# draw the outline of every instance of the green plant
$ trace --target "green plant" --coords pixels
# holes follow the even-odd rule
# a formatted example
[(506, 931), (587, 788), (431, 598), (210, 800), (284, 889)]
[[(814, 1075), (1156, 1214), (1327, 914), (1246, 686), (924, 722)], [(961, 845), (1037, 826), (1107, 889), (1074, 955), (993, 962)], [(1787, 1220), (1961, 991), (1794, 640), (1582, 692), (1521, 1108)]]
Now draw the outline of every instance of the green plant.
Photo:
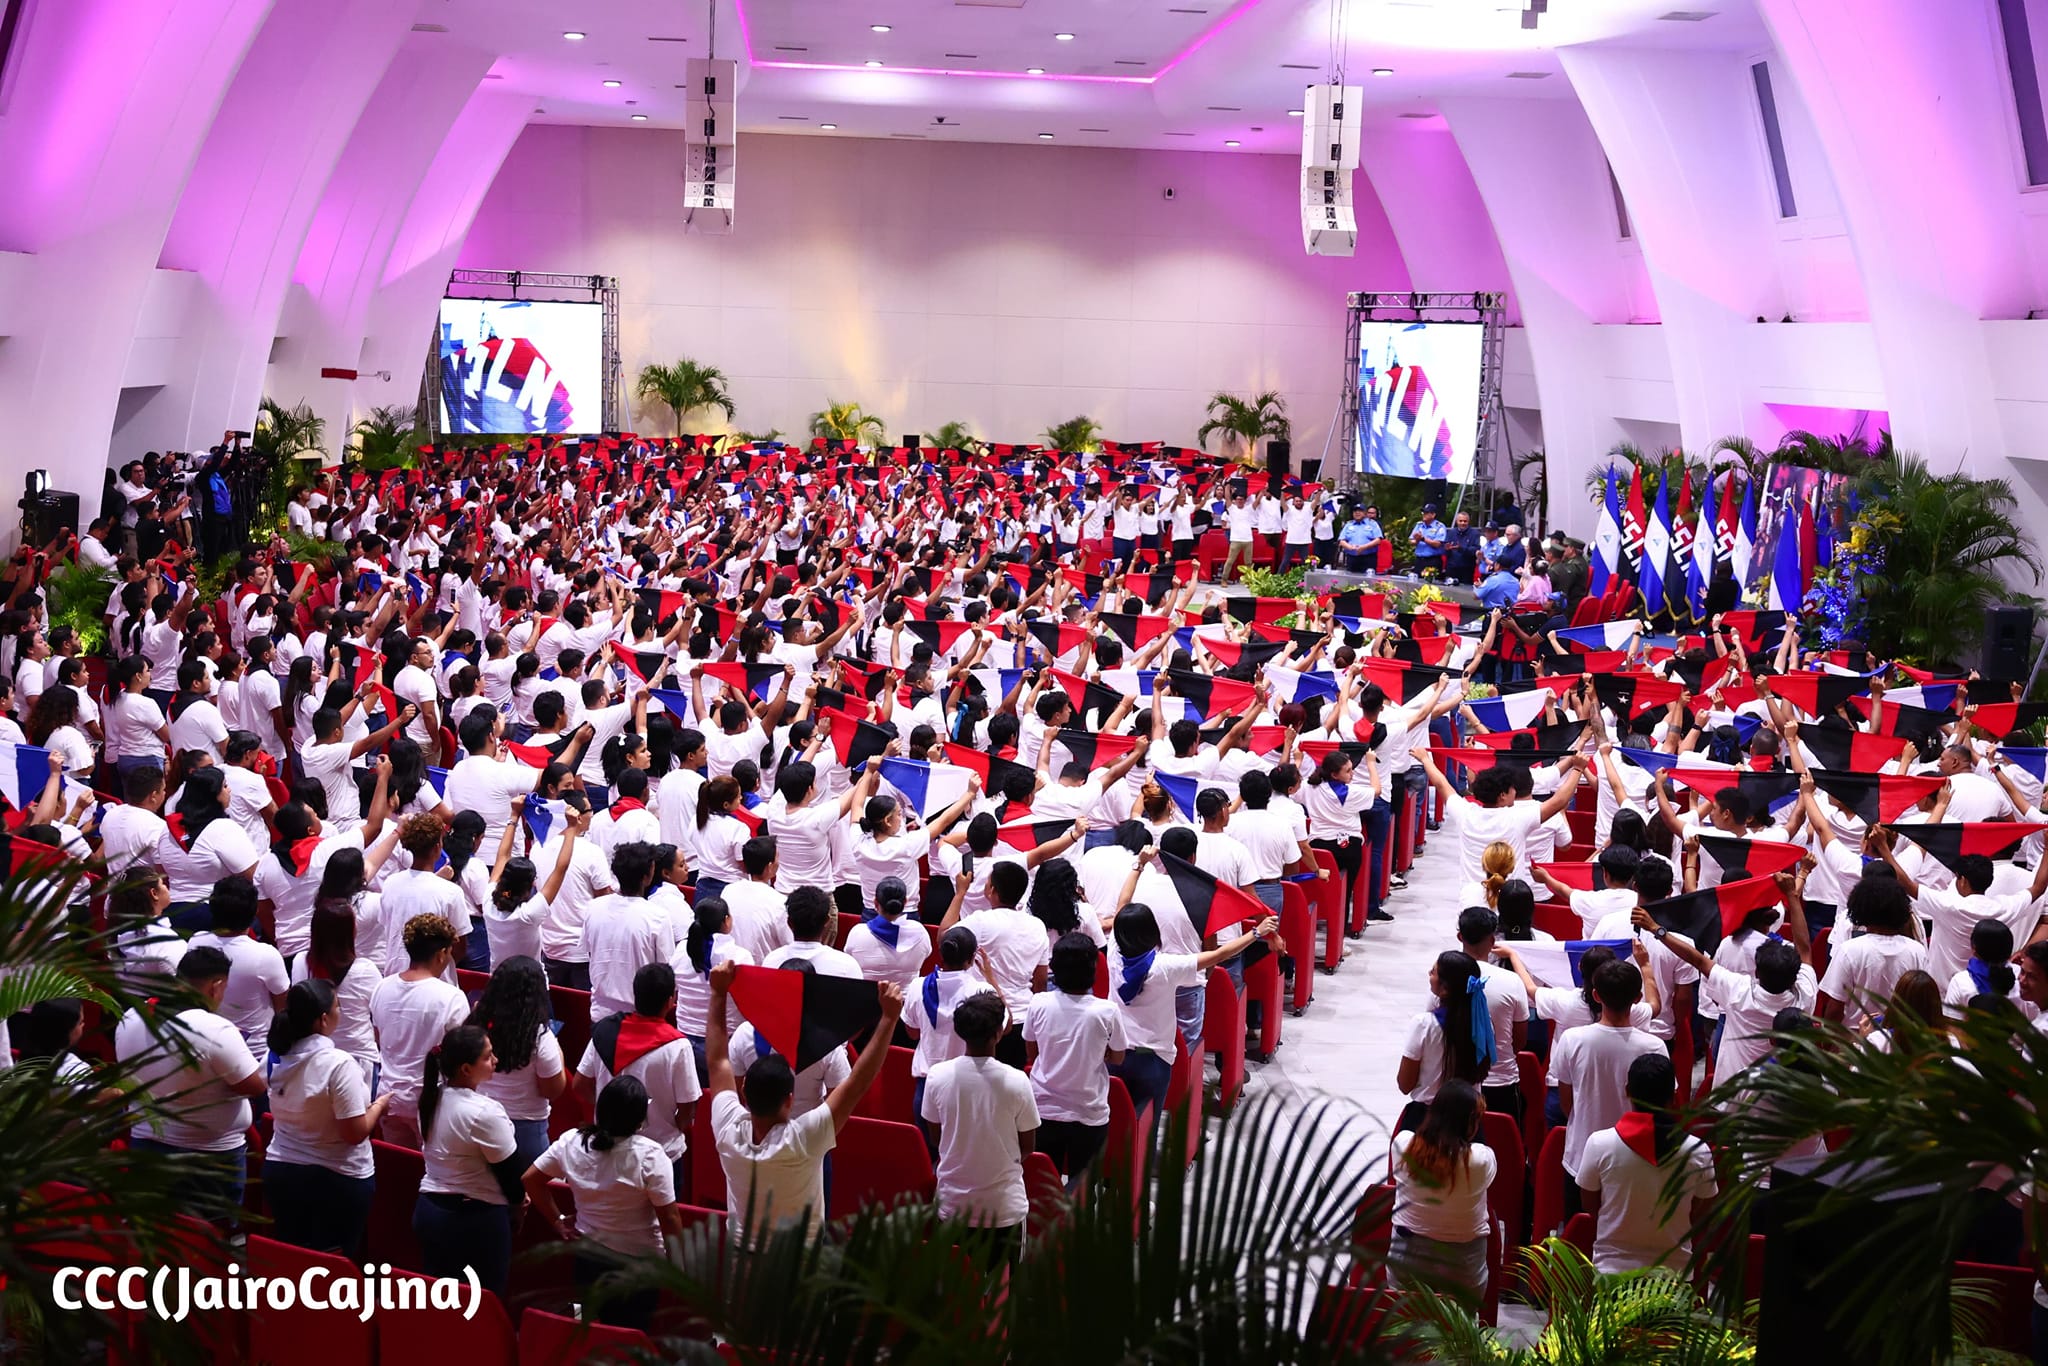
[[(619, 1284), (663, 1287), (747, 1362), (1165, 1362), (1308, 1363), (1385, 1360), (1387, 1331), (1373, 1321), (1384, 1301), (1368, 1294), (1346, 1302), (1334, 1322), (1314, 1311), (1348, 1275), (1354, 1221), (1385, 1140), (1355, 1109), (1322, 1097), (1303, 1102), (1250, 1097), (1211, 1131), (1197, 1163), (1161, 1156), (1134, 1173), (1131, 1161), (1114, 1159), (1074, 1197), (1046, 1195), (1060, 1207), (1001, 1287), (992, 1288), (954, 1244), (968, 1242), (968, 1229), (921, 1204), (869, 1210), (843, 1223), (834, 1241), (811, 1241), (800, 1228), (771, 1232), (742, 1257), (723, 1252), (711, 1232), (685, 1234), (678, 1264), (650, 1257), (623, 1268)], [(1178, 1113), (1163, 1127), (1163, 1153), (1186, 1152), (1186, 1118)]]
[(1099, 450), (1101, 426), (1090, 417), (1077, 416), (1048, 428), (1043, 434), (1046, 444), (1055, 451), (1075, 453)]
[(1242, 571), (1240, 582), (1247, 592), (1259, 597), (1278, 598), (1302, 598), (1307, 566), (1299, 566), (1280, 573), (1261, 568), (1248, 568)]
[(1262, 438), (1286, 439), (1290, 434), (1291, 424), (1285, 412), (1285, 401), (1277, 392), (1261, 392), (1248, 400), (1226, 392), (1218, 392), (1207, 402), (1206, 419), (1197, 431), (1197, 445), (1205, 447), (1210, 435), (1220, 432), (1225, 435), (1225, 449), (1236, 447), (1235, 455), (1255, 456), (1258, 441)]
[(1590, 500), (1597, 503), (1603, 499), (1609, 470), (1614, 470), (1620, 496), (1625, 499), (1636, 470), (1641, 472), (1645, 511), (1652, 507), (1666, 480), (1670, 481), (1672, 508), (1675, 514), (1677, 494), (1688, 472), (1696, 495), (1706, 486), (1710, 463), (1688, 458), (1684, 452), (1675, 450), (1653, 458), (1633, 443), (1622, 442), (1609, 449), (1607, 458), (1588, 474), (1586, 486)]
[(2043, 568), (2034, 541), (2017, 520), (2017, 499), (2008, 481), (1978, 479), (1960, 472), (1936, 474), (1916, 457), (1891, 453), (1867, 466), (1854, 495), (1864, 506), (1880, 508), (1898, 523), (1885, 538), (1883, 572), (1864, 576), (1859, 586), (1867, 611), (1868, 645), (1881, 656), (1941, 664), (1963, 658), (1979, 638), (1985, 606), (2014, 597), (2010, 583), (2024, 571), (2038, 584)]
[(728, 381), (722, 370), (685, 358), (670, 364), (647, 364), (639, 373), (635, 386), (636, 395), (644, 402), (658, 403), (671, 409), (674, 435), (680, 435), (684, 416), (699, 409), (716, 408), (731, 422), (735, 409), (727, 390)]
[(225, 596), (233, 582), (238, 561), (242, 552), (232, 551), (223, 554), (210, 563), (201, 563), (194, 574), (194, 590), (198, 603), (210, 603)]
[(286, 461), (316, 451), (325, 453), (326, 422), (306, 402), (288, 409), (275, 399), (265, 398), (261, 402), (250, 445), (255, 452)]
[(886, 426), (880, 417), (864, 413), (859, 403), (828, 403), (827, 407), (811, 415), (809, 426), (812, 436), (874, 446), (880, 446), (886, 437)]
[(1531, 448), (1511, 456), (1511, 485), (1518, 503), (1538, 526), (1547, 509), (1547, 456), (1542, 448)]
[(981, 443), (974, 437), (966, 424), (958, 421), (949, 421), (935, 431), (923, 434), (925, 443), (940, 450), (952, 450), (971, 452), (980, 449)]
[(312, 564), (321, 575), (331, 573), (335, 553), (342, 548), (335, 543), (321, 538), (306, 535), (288, 526), (280, 532), (289, 549), (290, 560), (295, 564)]
[(81, 653), (91, 655), (104, 653), (109, 642), (105, 615), (106, 605), (112, 591), (112, 576), (78, 561), (59, 566), (43, 584), (48, 626), (69, 626), (80, 641)]
[(413, 423), (414, 409), (393, 405), (374, 408), (369, 415), (357, 421), (350, 433), (357, 442), (357, 461), (364, 471), (375, 473), (394, 468), (409, 469), (417, 467), (417, 454)]
[(1683, 1278), (1662, 1270), (1600, 1275), (1578, 1248), (1555, 1237), (1526, 1251), (1533, 1285), (1550, 1318), (1532, 1347), (1515, 1347), (1496, 1329), (1488, 1327), (1454, 1299), (1435, 1295), (1404, 1296), (1399, 1312), (1415, 1323), (1431, 1359), (1452, 1366), (1717, 1366), (1721, 1363), (1755, 1360), (1755, 1346), (1748, 1333), (1714, 1315)]

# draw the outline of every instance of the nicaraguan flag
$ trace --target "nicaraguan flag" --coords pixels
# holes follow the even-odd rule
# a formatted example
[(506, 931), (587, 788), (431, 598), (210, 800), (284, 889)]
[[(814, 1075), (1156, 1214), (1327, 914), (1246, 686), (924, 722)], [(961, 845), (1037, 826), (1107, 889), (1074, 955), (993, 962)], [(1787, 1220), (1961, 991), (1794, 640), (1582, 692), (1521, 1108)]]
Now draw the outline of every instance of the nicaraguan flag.
[(0, 741), (0, 794), (12, 810), (27, 810), (39, 798), (50, 777), (49, 759), (50, 751), (43, 747)]
[(649, 695), (652, 701), (678, 718), (688, 718), (691, 713), (692, 704), (688, 695), (680, 690), (663, 688), (649, 689)]
[(1153, 694), (1153, 682), (1157, 671), (1119, 668), (1103, 670), (1100, 675), (1101, 682), (1123, 694), (1150, 698)]
[(1587, 626), (1562, 628), (1554, 633), (1561, 639), (1586, 651), (1626, 649), (1641, 630), (1643, 624), (1635, 619), (1608, 622)]
[(1882, 693), (1882, 700), (1932, 711), (1951, 711), (1960, 686), (1957, 682), (1919, 685), (1887, 690)]
[(1666, 588), (1672, 540), (1668, 480), (1661, 480), (1651, 521), (1645, 531), (1640, 583), (1646, 614), (1653, 616), (1665, 610)]
[(1767, 607), (1795, 614), (1800, 609), (1805, 592), (1800, 557), (1799, 510), (1788, 492), (1778, 519), (1776, 550), (1770, 580)]
[(1626, 961), (1632, 951), (1632, 941), (1625, 940), (1581, 940), (1550, 944), (1516, 945), (1517, 958), (1540, 984), (1556, 987), (1582, 987), (1584, 983), (1580, 964), (1585, 954), (1595, 947), (1604, 946), (1611, 948), (1618, 957)]
[(425, 602), (429, 592), (429, 586), (426, 580), (415, 572), (407, 571), (405, 575), (405, 583), (408, 596), (413, 606), (418, 606)]
[(1686, 584), (1690, 616), (1703, 623), (1707, 618), (1706, 600), (1715, 565), (1717, 542), (1712, 513), (1713, 502), (1710, 485), (1701, 500), (1698, 520), (1689, 549)]
[(1300, 702), (1312, 697), (1332, 699), (1338, 696), (1339, 689), (1334, 673), (1295, 670), (1269, 663), (1263, 666), (1264, 677), (1273, 684), (1275, 698), (1283, 702)]
[(2048, 748), (1999, 746), (1999, 756), (2025, 771), (2038, 781), (2048, 782)]
[(922, 820), (956, 802), (968, 789), (970, 770), (950, 764), (936, 765), (923, 761), (886, 757), (880, 761), (880, 777)]
[(545, 842), (555, 823), (555, 818), (551, 803), (534, 792), (528, 792), (523, 800), (522, 815), (532, 839), (537, 843)]
[(437, 795), (445, 798), (449, 770), (426, 765), (425, 774), (427, 778)]
[(375, 571), (363, 571), (358, 576), (356, 582), (356, 590), (358, 594), (364, 595), (373, 594), (379, 591), (383, 585), (383, 575)]
[(1156, 771), (1151, 777), (1169, 796), (1187, 821), (1197, 820), (1196, 803), (1200, 788), (1198, 780), (1192, 777)]
[(1596, 596), (1604, 593), (1611, 579), (1621, 573), (1622, 538), (1618, 491), (1615, 470), (1609, 466), (1604, 498), (1595, 531), (1591, 571), (1591, 591)]
[(1518, 730), (1533, 724), (1542, 713), (1549, 699), (1548, 691), (1537, 689), (1526, 692), (1468, 701), (1466, 705), (1488, 731)]
[(1737, 523), (1732, 557), (1734, 572), (1739, 585), (1748, 585), (1757, 535), (1757, 516), (1753, 484), (1745, 483), (1740, 515)]
[(993, 705), (1000, 702), (1021, 680), (1026, 671), (1019, 669), (1005, 669), (989, 667), (978, 667), (969, 671), (969, 676), (979, 682), (987, 699)]

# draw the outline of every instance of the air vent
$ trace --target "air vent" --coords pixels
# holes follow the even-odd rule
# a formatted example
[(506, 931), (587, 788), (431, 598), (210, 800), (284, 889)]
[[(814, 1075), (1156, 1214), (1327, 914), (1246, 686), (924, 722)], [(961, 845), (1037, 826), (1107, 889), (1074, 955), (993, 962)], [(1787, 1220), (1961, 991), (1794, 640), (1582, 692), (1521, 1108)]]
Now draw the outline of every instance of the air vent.
[(417, 33), (429, 33), (444, 34), (450, 31), (447, 26), (435, 23), (416, 23), (411, 27), (411, 31)]
[(1186, 138), (1191, 138), (1197, 135), (1191, 132), (1165, 132), (1163, 136)]
[(1241, 107), (1231, 106), (1207, 106), (1208, 110), (1214, 112), (1242, 112)]
[(807, 52), (809, 47), (798, 45), (776, 45), (773, 50), (784, 52)]
[(906, 133), (899, 132), (888, 135), (893, 138), (919, 140), (926, 140), (927, 135), (920, 133)]
[(647, 41), (661, 43), (687, 43), (689, 38), (681, 36), (650, 36)]
[(1397, 116), (1402, 119), (1419, 120), (1426, 120), (1435, 117), (1434, 114), (1426, 112), (1403, 112)]
[(1142, 67), (1150, 64), (1144, 60), (1134, 59), (1115, 59), (1114, 64), (1117, 65)]
[(1180, 14), (1203, 15), (1209, 11), (1203, 8), (1169, 7), (1166, 12)]
[(1507, 79), (1532, 80), (1547, 79), (1552, 73), (1541, 71), (1517, 71), (1507, 73)]
[(1660, 21), (1679, 22), (1700, 22), (1715, 17), (1717, 12), (1696, 10), (1674, 10), (1658, 16)]
[(777, 116), (780, 121), (808, 121), (808, 116), (784, 115)]
[(1321, 69), (1317, 64), (1303, 63), (1282, 63), (1280, 69), (1317, 71)]
[(1110, 130), (1103, 128), (1081, 128), (1076, 131), (1083, 133), (1088, 133), (1107, 134)]
[(483, 79), (488, 80), (501, 80), (505, 79), (504, 75), (497, 73), (487, 73)]
[(960, 53), (954, 53), (950, 52), (943, 54), (947, 59), (962, 60), (978, 60), (978, 54)]

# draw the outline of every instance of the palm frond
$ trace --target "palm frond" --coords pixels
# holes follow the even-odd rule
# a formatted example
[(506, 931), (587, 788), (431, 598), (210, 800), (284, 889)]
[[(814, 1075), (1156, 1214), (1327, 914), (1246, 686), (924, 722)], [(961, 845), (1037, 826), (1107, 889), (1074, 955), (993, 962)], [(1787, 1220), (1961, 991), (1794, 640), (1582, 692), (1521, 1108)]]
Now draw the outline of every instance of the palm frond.
[(1074, 453), (1096, 450), (1099, 446), (1100, 425), (1090, 417), (1078, 416), (1048, 428), (1043, 435), (1048, 446), (1057, 451)]
[(680, 435), (683, 418), (693, 411), (715, 408), (721, 411), (729, 423), (736, 411), (727, 391), (728, 380), (721, 369), (684, 358), (672, 363), (649, 363), (642, 368), (635, 382), (635, 394), (645, 402), (657, 403), (670, 409), (674, 424), (674, 435)]
[(1206, 446), (1209, 437), (1219, 432), (1235, 437), (1242, 449), (1251, 450), (1261, 438), (1287, 439), (1291, 431), (1291, 423), (1286, 415), (1284, 397), (1275, 391), (1266, 391), (1247, 399), (1225, 392), (1215, 393), (1207, 403), (1207, 418), (1197, 431), (1197, 446)]

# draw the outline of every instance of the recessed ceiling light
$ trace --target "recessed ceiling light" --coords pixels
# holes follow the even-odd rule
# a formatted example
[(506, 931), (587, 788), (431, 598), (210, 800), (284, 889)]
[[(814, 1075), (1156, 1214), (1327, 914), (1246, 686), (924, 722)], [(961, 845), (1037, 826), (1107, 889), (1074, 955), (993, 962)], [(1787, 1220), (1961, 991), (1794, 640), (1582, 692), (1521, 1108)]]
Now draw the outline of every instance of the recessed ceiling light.
[(1305, 117), (1305, 111), (1301, 109), (1290, 109), (1286, 112), (1288, 117)]
[(630, 116), (632, 121), (647, 121), (649, 116), (643, 113), (635, 113)]
[(1056, 41), (1066, 42), (1075, 40), (1076, 35), (1069, 32), (1061, 32), (1054, 35)]
[(1054, 138), (1054, 134), (1050, 132), (1042, 132), (1038, 134), (1039, 139), (1044, 140), (1051, 140)]
[(581, 31), (564, 31), (561, 36), (566, 40), (573, 41), (580, 41), (585, 39), (587, 35)]
[(875, 59), (870, 59), (865, 62), (866, 66), (870, 68), (878, 68), (884, 65), (882, 61)]
[(1035, 76), (1045, 74), (1045, 69), (1038, 67), (1030, 67), (1026, 69), (1026, 74)]
[(1371, 74), (1376, 77), (1386, 78), (1395, 75), (1393, 68), (1373, 68)]
[(619, 79), (607, 79), (602, 82), (603, 87), (609, 89), (621, 87), (622, 83)]
[(823, 123), (819, 125), (820, 129), (828, 131), (837, 129), (838, 125), (835, 123)]
[(892, 31), (892, 26), (885, 24), (874, 24), (870, 26), (871, 32), (881, 34), (885, 34)]
[(1224, 146), (1233, 148), (1238, 147), (1242, 144), (1237, 140), (1225, 140)]

